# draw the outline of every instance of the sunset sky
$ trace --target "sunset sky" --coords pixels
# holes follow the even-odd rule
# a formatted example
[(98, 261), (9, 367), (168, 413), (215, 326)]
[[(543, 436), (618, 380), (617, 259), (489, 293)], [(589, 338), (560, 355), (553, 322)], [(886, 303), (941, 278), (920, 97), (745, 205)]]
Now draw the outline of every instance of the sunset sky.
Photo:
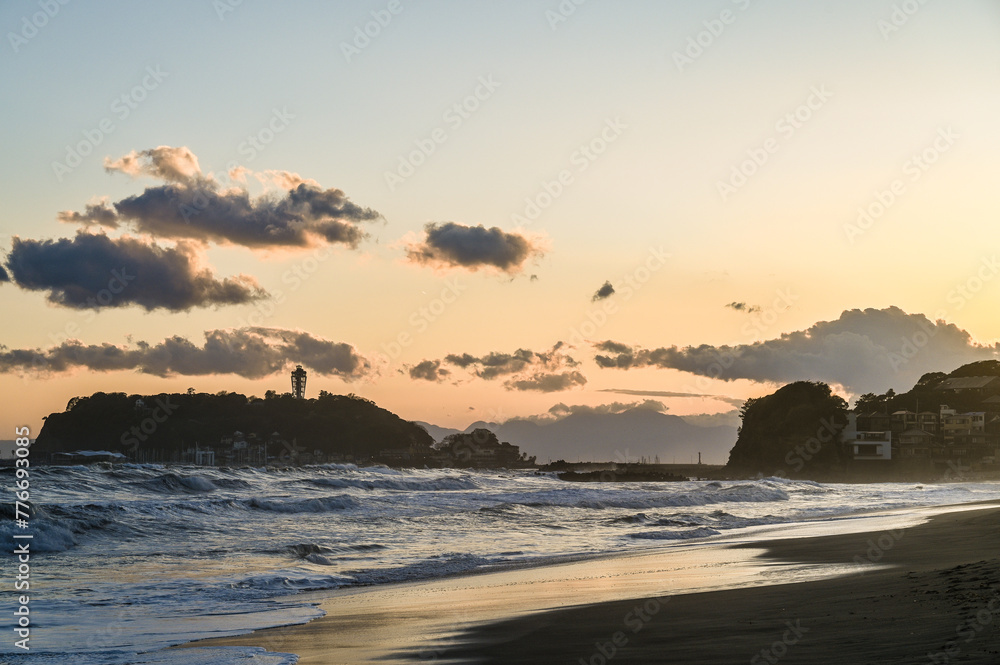
[(637, 1), (272, 3), (189, 0), (167, 3), (67, 3), (5, 2), (0, 9), (5, 119), (0, 166), (0, 259), (2, 433), (27, 423), (36, 435), (44, 416), (80, 394), (226, 390), (259, 395), (290, 390), (288, 372), (299, 362), (309, 370), (308, 394), (357, 392), (404, 417), (449, 426), (547, 413), (555, 404), (597, 406), (655, 399), (677, 415), (720, 413), (796, 378), (828, 381), (844, 396), (910, 387), (921, 374), (995, 356), (1000, 335), (997, 168), (1000, 140), (1000, 5), (986, 0), (793, 2), (789, 0)]

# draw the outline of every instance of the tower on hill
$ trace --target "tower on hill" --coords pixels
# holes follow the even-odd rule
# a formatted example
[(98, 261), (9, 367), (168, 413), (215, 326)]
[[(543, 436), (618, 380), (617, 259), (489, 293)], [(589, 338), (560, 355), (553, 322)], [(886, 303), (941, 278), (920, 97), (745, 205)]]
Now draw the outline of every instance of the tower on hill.
[(305, 399), (307, 373), (301, 365), (297, 365), (295, 370), (291, 374), (292, 394), (297, 399)]

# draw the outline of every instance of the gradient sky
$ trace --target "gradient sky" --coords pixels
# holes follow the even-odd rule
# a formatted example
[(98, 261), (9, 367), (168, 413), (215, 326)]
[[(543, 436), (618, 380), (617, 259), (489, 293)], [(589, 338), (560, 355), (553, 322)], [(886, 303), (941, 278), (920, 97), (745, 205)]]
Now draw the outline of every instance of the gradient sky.
[[(831, 381), (845, 397), (867, 390), (907, 389), (920, 373), (994, 355), (1000, 332), (993, 258), (998, 244), (997, 155), (1000, 151), (1000, 4), (983, 0), (925, 3), (878, 0), (800, 3), (788, 0), (584, 2), (561, 21), (559, 1), (274, 3), (181, 0), (169, 3), (68, 3), (34, 32), (24, 24), (41, 10), (38, 2), (4, 2), (0, 10), (5, 118), (0, 165), (0, 252), (10, 254), (13, 240), (72, 238), (79, 228), (56, 218), (107, 196), (112, 203), (164, 183), (105, 170), (103, 161), (162, 146), (187, 147), (220, 183), (230, 167), (293, 172), (383, 217), (360, 225), (371, 235), (357, 246), (255, 249), (211, 242), (198, 247), (199, 260), (221, 279), (245, 273), (281, 303), (197, 306), (181, 311), (111, 306), (91, 312), (50, 303), (46, 292), (0, 283), (4, 351), (49, 349), (71, 336), (85, 345), (154, 345), (174, 335), (203, 345), (205, 331), (246, 327), (259, 307), (272, 312), (258, 324), (351, 345), (372, 369), (351, 382), (311, 370), (308, 391), (356, 392), (403, 416), (449, 426), (544, 413), (556, 403), (593, 405), (646, 399), (603, 391), (710, 394), (731, 399), (656, 396), (672, 414), (716, 413), (795, 378)], [(260, 379), (230, 373), (156, 376), (134, 370), (35, 372), (7, 360), (0, 367), (4, 405), (0, 436), (63, 408), (70, 397), (99, 390), (132, 392), (289, 390), (288, 369)], [(426, 223), (494, 227), (527, 239), (538, 252), (508, 270), (428, 265), (408, 260), (406, 246), (424, 241)], [(440, 382), (410, 376), (417, 363), (453, 355), (548, 351), (559, 342), (579, 365), (539, 368), (487, 380), (454, 365)], [(676, 346), (684, 359), (665, 367), (599, 368), (593, 344), (609, 339), (640, 350)], [(704, 379), (705, 362), (683, 348), (766, 342), (751, 348), (730, 381)], [(919, 317), (945, 321), (899, 372), (874, 372), (914, 331)], [(384, 175), (440, 127), (448, 138), (405, 181), (390, 188)], [(550, 392), (504, 387), (540, 373), (580, 372), (587, 384)], [(52, 167), (106, 120), (115, 128), (67, 174)], [(360, 52), (345, 57), (343, 46), (389, 5), (400, 10)], [(456, 127), (445, 112), (475, 91), (483, 79), (499, 85)], [(573, 179), (535, 219), (525, 217), (526, 199), (535, 199), (565, 169)], [(848, 229), (897, 180), (898, 192), (884, 213), (858, 234)], [(734, 192), (719, 194), (734, 169), (769, 146), (767, 158)], [(115, 101), (141, 83), (151, 69), (164, 75), (127, 114)], [(172, 247), (177, 240), (96, 226), (87, 231)], [(271, 124), (277, 110), (288, 123), (257, 151), (245, 142)], [(462, 293), (431, 319), (422, 314), (455, 279)], [(582, 170), (579, 150), (608, 129), (606, 149)], [(280, 198), (286, 192), (254, 182), (250, 194)], [(679, 67), (678, 55), (700, 39), (705, 46)], [(670, 254), (662, 268), (643, 272), (655, 252)], [(607, 280), (618, 292), (601, 302), (591, 298)], [(646, 280), (627, 297), (621, 285), (626, 276)], [(600, 326), (584, 327), (609, 305), (616, 309)], [(388, 353), (401, 333), (413, 341), (397, 355)], [(316, 268), (300, 286), (294, 271)], [(841, 313), (872, 308), (847, 321)]]

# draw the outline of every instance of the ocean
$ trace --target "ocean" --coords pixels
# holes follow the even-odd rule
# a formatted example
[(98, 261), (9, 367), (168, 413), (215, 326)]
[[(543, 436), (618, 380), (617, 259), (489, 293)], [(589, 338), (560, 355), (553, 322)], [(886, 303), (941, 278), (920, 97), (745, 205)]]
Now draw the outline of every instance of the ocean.
[[(0, 661), (14, 663), (134, 664), (275, 665), (295, 662), (295, 656), (252, 649), (165, 650), (191, 640), (243, 633), (256, 628), (306, 622), (322, 614), (303, 592), (399, 582), (696, 542), (746, 527), (817, 520), (882, 510), (997, 499), (1000, 483), (915, 484), (824, 484), (775, 478), (744, 481), (701, 481), (670, 483), (570, 483), (533, 471), (407, 470), (331, 465), (276, 470), (103, 464), (69, 467), (31, 468), (32, 513), (27, 530), (16, 528), (13, 502), (4, 503), (0, 535), (12, 552), (16, 535), (32, 534), (30, 591), (31, 625), (30, 654), (15, 648), (13, 632), (0, 643)], [(15, 556), (3, 556), (4, 578), (14, 579)], [(6, 486), (13, 486), (13, 469), (1, 469)]]

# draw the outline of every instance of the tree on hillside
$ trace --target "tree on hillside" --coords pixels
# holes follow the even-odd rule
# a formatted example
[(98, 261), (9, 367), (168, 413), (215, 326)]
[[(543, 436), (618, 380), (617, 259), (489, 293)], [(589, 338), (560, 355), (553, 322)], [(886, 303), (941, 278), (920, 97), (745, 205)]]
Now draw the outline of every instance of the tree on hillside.
[(747, 402), (741, 412), (742, 422), (737, 441), (730, 454), (728, 466), (735, 471), (746, 473), (778, 474), (789, 476), (825, 475), (840, 467), (839, 435), (846, 423), (847, 404), (844, 399), (834, 394), (826, 383), (800, 381), (787, 385), (770, 395)]
[(964, 365), (951, 372), (948, 376), (951, 378), (957, 378), (979, 376), (1000, 376), (1000, 361), (996, 360), (983, 360)]
[(885, 394), (879, 395), (872, 393), (867, 393), (860, 396), (856, 401), (854, 409), (855, 413), (869, 413), (873, 412), (880, 413), (884, 413), (888, 412), (889, 405), (896, 396), (895, 391), (890, 388)]

